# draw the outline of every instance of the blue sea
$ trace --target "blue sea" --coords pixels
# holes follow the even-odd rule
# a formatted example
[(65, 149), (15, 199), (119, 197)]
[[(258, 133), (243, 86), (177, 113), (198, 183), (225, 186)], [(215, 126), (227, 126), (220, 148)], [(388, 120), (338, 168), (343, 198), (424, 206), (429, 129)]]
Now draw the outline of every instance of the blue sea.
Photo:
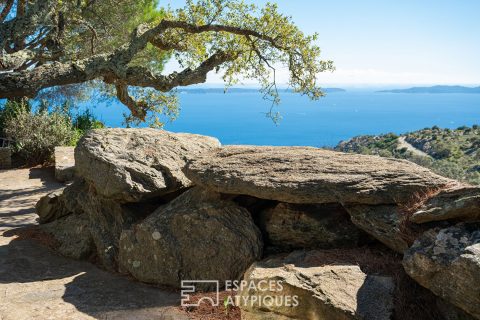
[[(280, 112), (282, 118), (277, 125), (265, 115), (269, 111), (271, 103), (262, 99), (262, 95), (257, 91), (222, 93), (180, 93), (180, 114), (176, 121), (166, 124), (165, 129), (175, 132), (187, 132), (215, 136), (224, 144), (280, 145), (289, 146), (334, 146), (342, 140), (346, 140), (355, 136), (368, 134), (403, 133), (437, 125), (444, 128), (455, 128), (464, 125), (480, 124), (480, 94), (429, 94), (381, 93), (371, 89), (347, 89), (347, 92), (332, 92), (317, 101), (311, 101), (306, 97), (289, 92), (281, 92), (281, 104), (274, 109)], [(117, 102), (99, 104), (92, 110), (97, 117), (112, 127), (121, 127), (123, 120), (122, 114), (127, 109)]]

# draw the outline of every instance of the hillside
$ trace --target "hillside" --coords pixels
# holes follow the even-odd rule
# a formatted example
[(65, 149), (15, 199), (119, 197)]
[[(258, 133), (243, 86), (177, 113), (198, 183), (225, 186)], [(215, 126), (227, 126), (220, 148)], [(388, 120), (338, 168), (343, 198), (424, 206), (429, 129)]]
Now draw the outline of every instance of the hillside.
[(376, 136), (367, 135), (355, 137), (350, 140), (339, 143), (334, 150), (355, 153), (378, 155), (384, 157), (392, 157), (406, 159), (429, 168), (438, 174), (468, 182), (474, 184), (480, 184), (480, 127), (476, 125), (469, 127), (464, 126), (454, 130), (448, 129), (443, 129), (436, 127), (428, 128), (404, 134), (400, 136), (392, 133)]

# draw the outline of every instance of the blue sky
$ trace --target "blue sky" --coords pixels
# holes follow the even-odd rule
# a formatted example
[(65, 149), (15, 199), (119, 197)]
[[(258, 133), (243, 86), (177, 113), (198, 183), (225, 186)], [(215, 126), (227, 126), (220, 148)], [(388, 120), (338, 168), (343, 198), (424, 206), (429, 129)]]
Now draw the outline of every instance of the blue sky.
[[(318, 77), (322, 84), (374, 85), (445, 84), (457, 84), (480, 85), (480, 16), (480, 1), (474, 0), (361, 0), (337, 0), (333, 1), (313, 0), (276, 0), (282, 12), (291, 16), (296, 24), (307, 33), (319, 32), (319, 43), (322, 50), (324, 59), (334, 60), (337, 70), (334, 74), (323, 74)], [(180, 0), (163, 1), (160, 4), (168, 3), (173, 7), (183, 6), (185, 2)], [(208, 78), (208, 84), (220, 83), (220, 77), (213, 75)], [(251, 1), (261, 6), (268, 1)], [(167, 71), (175, 68), (175, 64), (168, 64)], [(285, 77), (286, 73), (281, 72), (279, 77)]]

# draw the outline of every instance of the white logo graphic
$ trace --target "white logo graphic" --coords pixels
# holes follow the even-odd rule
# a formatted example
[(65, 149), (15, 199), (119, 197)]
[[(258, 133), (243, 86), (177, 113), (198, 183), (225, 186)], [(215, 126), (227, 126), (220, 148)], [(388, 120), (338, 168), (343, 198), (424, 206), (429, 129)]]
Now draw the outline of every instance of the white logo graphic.
[[(219, 297), (220, 287), (218, 280), (181, 280), (181, 307), (196, 307), (200, 306), (203, 301), (210, 301), (211, 305), (215, 307), (220, 305)], [(206, 284), (211, 284), (215, 286), (215, 291), (216, 293), (214, 297), (204, 297), (200, 298), (197, 302), (193, 303), (191, 300), (190, 294), (196, 293), (196, 285), (194, 285), (199, 283)]]

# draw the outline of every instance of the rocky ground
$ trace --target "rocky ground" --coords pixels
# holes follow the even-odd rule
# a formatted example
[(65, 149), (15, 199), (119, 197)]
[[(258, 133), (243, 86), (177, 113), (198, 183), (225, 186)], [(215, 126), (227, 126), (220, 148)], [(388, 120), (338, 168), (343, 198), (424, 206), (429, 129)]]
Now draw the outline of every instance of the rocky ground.
[(46, 319), (189, 319), (177, 308), (178, 302), (178, 294), (135, 282), (125, 277), (106, 272), (87, 262), (71, 260), (60, 256), (41, 244), (47, 239), (28, 239), (32, 226), (36, 225), (35, 205), (39, 198), (47, 193), (64, 187), (54, 181), (52, 170), (32, 169), (0, 171), (0, 320)]

